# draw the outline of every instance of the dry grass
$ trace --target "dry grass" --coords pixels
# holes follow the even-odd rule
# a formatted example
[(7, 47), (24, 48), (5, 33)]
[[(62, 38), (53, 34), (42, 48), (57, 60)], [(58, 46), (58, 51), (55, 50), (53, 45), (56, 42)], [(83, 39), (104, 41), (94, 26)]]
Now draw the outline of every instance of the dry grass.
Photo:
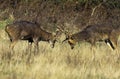
[[(23, 41), (19, 41), (15, 47), (15, 53), (12, 55), (10, 55), (9, 49), (9, 45), (10, 43), (8, 39), (7, 38), (3, 39), (1, 37), (0, 42), (0, 79), (120, 79), (120, 55), (119, 51), (120, 49), (118, 47), (118, 53), (117, 51), (113, 51), (104, 43), (99, 43), (96, 45), (97, 47), (94, 54), (92, 52), (90, 48), (90, 44), (86, 43), (81, 43), (76, 45), (75, 48), (76, 49), (71, 50), (69, 44), (68, 46), (67, 42), (63, 44), (59, 43), (56, 43), (55, 48), (52, 49), (48, 43), (44, 42), (39, 42), (39, 48), (40, 50), (38, 54), (36, 55), (33, 54), (33, 49), (30, 55), (27, 49), (27, 42)], [(95, 57), (95, 59), (92, 58)]]

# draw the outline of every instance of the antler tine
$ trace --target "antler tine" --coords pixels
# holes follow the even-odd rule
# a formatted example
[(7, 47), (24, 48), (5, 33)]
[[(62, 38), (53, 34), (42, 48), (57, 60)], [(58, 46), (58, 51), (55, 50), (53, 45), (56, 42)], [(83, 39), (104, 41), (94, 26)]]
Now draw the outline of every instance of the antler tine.
[[(70, 30), (68, 28), (64, 28), (64, 32), (66, 36), (69, 36), (70, 34)], [(63, 26), (65, 27), (64, 23)]]
[(57, 26), (57, 30), (58, 29), (67, 36), (71, 35), (70, 34), (68, 29), (67, 31), (63, 22), (61, 25), (62, 26)]
[(64, 32), (64, 29), (62, 27), (58, 26), (57, 25), (57, 29), (62, 32)]

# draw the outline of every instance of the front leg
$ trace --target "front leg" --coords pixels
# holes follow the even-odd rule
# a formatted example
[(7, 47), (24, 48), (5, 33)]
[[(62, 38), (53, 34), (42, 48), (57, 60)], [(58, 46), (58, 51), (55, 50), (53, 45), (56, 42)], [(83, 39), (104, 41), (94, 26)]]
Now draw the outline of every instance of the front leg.
[(51, 48), (55, 48), (54, 47), (56, 40), (52, 41), (49, 41)]
[(39, 48), (38, 43), (39, 39), (37, 38), (33, 38), (33, 41), (35, 45), (35, 49), (34, 47), (35, 51), (35, 53), (39, 51)]

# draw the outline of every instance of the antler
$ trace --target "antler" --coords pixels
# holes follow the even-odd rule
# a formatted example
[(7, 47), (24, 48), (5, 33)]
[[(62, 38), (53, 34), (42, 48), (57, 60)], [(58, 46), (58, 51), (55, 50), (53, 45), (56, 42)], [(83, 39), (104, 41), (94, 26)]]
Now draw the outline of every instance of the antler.
[(65, 34), (66, 38), (66, 39), (62, 41), (62, 43), (69, 39), (70, 34), (66, 29), (65, 31), (65, 27), (63, 23), (61, 27), (59, 26), (57, 26), (57, 29), (60, 29), (58, 30)]
[[(57, 29), (66, 35), (68, 35), (69, 34), (67, 30), (65, 30), (65, 27), (63, 23), (60, 28), (60, 26), (57, 26)], [(64, 26), (64, 27), (63, 28), (63, 26)]]

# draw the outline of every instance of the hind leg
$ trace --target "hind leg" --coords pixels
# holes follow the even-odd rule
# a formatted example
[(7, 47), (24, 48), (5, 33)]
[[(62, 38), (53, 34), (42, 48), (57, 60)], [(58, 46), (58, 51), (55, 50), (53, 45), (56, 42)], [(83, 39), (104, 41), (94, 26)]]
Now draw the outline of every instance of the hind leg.
[(115, 50), (115, 48), (110, 39), (106, 39), (105, 42), (111, 49), (112, 47), (112, 50)]
[(95, 60), (96, 54), (95, 56), (96, 52), (96, 48), (95, 44), (93, 44), (91, 45), (92, 57), (92, 61), (96, 61)]
[(13, 40), (15, 41), (12, 41), (9, 47), (10, 49), (11, 54), (14, 54), (15, 50), (14, 52), (14, 48), (17, 42), (17, 40)]
[(120, 30), (115, 29), (117, 30), (112, 30), (112, 31), (109, 37), (114, 47), (117, 48), (117, 44), (119, 35), (118, 31)]
[(118, 38), (117, 36), (111, 36), (110, 39), (111, 43), (112, 43), (114, 48), (112, 49), (116, 49), (117, 48), (117, 44)]
[(95, 56), (96, 50), (96, 45), (95, 44), (96, 40), (95, 39), (91, 39), (89, 42), (91, 45), (92, 57), (92, 61), (95, 61), (96, 54)]
[(118, 58), (120, 55), (118, 49), (119, 51), (118, 46), (118, 36), (116, 35), (113, 36), (113, 34), (110, 39), (112, 43), (115, 48), (115, 51), (114, 51), (117, 55)]
[(30, 63), (31, 62), (32, 52), (32, 42), (28, 41), (28, 49), (26, 51), (27, 59), (27, 63)]

